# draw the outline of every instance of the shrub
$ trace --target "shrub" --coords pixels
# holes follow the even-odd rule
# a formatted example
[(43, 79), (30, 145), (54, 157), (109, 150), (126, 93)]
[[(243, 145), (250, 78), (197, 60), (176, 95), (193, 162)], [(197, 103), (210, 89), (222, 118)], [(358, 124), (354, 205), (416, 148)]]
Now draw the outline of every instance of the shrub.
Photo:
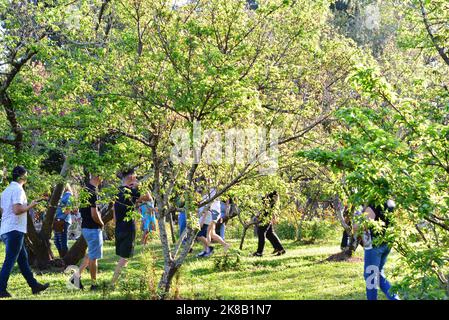
[(298, 234), (298, 240), (305, 243), (314, 243), (319, 240), (327, 239), (332, 236), (335, 232), (335, 224), (331, 222), (315, 218), (309, 221), (303, 221), (299, 227)]
[(287, 220), (283, 220), (274, 226), (276, 234), (282, 239), (291, 240), (297, 240), (297, 233), (295, 225)]
[(233, 251), (221, 256), (218, 256), (214, 258), (214, 269), (218, 271), (228, 271), (233, 270), (231, 271), (241, 270), (243, 266), (242, 263), (240, 253), (237, 251)]

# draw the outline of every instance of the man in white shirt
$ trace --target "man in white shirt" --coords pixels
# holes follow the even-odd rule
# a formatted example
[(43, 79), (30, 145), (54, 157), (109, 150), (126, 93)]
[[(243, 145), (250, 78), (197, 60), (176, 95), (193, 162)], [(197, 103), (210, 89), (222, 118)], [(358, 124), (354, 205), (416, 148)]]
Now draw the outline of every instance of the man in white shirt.
[(1, 195), (2, 221), (0, 229), (0, 235), (6, 247), (5, 259), (0, 274), (0, 298), (7, 298), (12, 296), (6, 290), (10, 274), (16, 262), (17, 262), (20, 270), (22, 274), (31, 288), (34, 295), (48, 288), (49, 284), (41, 284), (35, 279), (28, 262), (28, 256), (25, 245), (24, 240), (27, 229), (27, 222), (28, 210), (35, 207), (38, 202), (34, 201), (28, 206), (27, 199), (23, 186), (27, 180), (27, 171), (23, 166), (18, 166), (13, 169), (12, 176), (12, 181)]

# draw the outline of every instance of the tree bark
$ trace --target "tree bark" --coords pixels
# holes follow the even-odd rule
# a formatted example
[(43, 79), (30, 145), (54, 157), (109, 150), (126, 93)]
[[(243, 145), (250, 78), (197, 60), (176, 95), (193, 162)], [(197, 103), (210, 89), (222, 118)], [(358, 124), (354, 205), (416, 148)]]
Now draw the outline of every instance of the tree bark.
[[(46, 215), (40, 232), (37, 232), (32, 221), (31, 217), (27, 217), (27, 236), (28, 240), (27, 242), (28, 250), (33, 253), (29, 257), (30, 264), (40, 269), (48, 269), (54, 259), (54, 255), (51, 249), (51, 240), (52, 228), (56, 210), (63, 192), (65, 182), (60, 182), (55, 187), (52, 193)], [(66, 159), (60, 174), (62, 178), (66, 178), (68, 171), (68, 159)]]
[(29, 263), (34, 267), (40, 270), (46, 269), (50, 267), (51, 262), (54, 258), (51, 248), (51, 244), (49, 239), (43, 239), (40, 234), (36, 230), (34, 226), (33, 221), (29, 215), (27, 218), (27, 226), (26, 245), (29, 252)]
[(242, 250), (243, 250), (243, 246), (247, 231), (249, 229), (250, 225), (246, 226), (244, 226), (244, 227), (240, 243), (239, 249)]
[(178, 264), (174, 261), (170, 261), (169, 263), (164, 266), (164, 271), (161, 278), (159, 285), (160, 294), (160, 298), (161, 300), (165, 300), (168, 296), (170, 291), (171, 285), (173, 278), (178, 270), (180, 266), (180, 264)]

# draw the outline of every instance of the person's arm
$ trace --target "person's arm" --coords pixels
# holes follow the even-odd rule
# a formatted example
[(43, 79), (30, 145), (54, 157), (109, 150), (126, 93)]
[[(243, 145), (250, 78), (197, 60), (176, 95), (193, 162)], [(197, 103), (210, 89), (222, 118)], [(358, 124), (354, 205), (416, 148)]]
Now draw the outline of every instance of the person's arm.
[(30, 205), (16, 204), (14, 204), (13, 208), (14, 214), (19, 215), (25, 213), (32, 208), (36, 207), (38, 203), (39, 202), (33, 201), (32, 202)]
[(69, 207), (71, 204), (71, 199), (70, 201), (71, 195), (70, 193), (65, 193), (62, 198), (61, 200), (61, 204), (60, 206), (62, 210), (63, 208), (65, 209), (61, 211), (66, 215), (67, 215), (71, 213), (71, 211)]
[(101, 216), (98, 210), (96, 202), (97, 202), (98, 198), (97, 199), (97, 194), (93, 193), (92, 193), (90, 198), (89, 200), (91, 211), (91, 216), (94, 221), (95, 222), (103, 228), (104, 226)]
[(20, 215), (24, 213), (25, 213), (32, 208), (36, 207), (38, 203), (38, 201), (32, 201), (30, 205), (25, 205), (26, 201), (26, 196), (24, 191), (22, 190), (14, 190), (12, 194), (13, 210), (13, 211), (15, 215)]
[(93, 220), (102, 227), (104, 227), (104, 222), (103, 222), (100, 214), (97, 208), (98, 207), (91, 207), (91, 215)]
[(20, 215), (37, 206), (38, 202), (39, 201), (32, 201), (30, 205), (26, 205), (24, 204), (26, 201), (26, 197), (24, 191), (22, 190), (20, 191), (18, 190), (13, 192), (13, 196), (12, 199), (14, 204), (13, 207), (13, 211), (15, 215)]
[(151, 197), (150, 198), (150, 194), (151, 193), (147, 192), (144, 194), (139, 196), (138, 200), (137, 198), (137, 203), (140, 203), (150, 201)]
[[(368, 220), (375, 220), (375, 214), (373, 210), (370, 207), (366, 207), (364, 211)], [(355, 224), (354, 222), (353, 227), (354, 234), (357, 234), (359, 227), (359, 226), (356, 222)]]

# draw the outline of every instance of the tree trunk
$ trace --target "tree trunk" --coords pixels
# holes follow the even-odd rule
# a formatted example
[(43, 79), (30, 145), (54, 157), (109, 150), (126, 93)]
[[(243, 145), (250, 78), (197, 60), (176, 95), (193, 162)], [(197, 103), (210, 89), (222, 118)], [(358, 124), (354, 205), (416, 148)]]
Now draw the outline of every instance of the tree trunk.
[(160, 280), (159, 285), (160, 298), (161, 300), (165, 300), (168, 296), (170, 291), (172, 281), (174, 277), (180, 266), (180, 265), (176, 263), (172, 260), (169, 264), (164, 266), (164, 271)]
[(243, 250), (244, 241), (246, 236), (247, 230), (253, 225), (255, 224), (248, 224), (250, 225), (245, 225), (243, 231), (242, 237), (241, 238), (240, 245), (239, 249), (242, 250)]
[(87, 244), (83, 236), (81, 235), (71, 247), (68, 252), (67, 252), (63, 258), (64, 262), (66, 266), (73, 265), (77, 265), (78, 263), (85, 255), (87, 247)]
[[(37, 232), (32, 221), (31, 217), (27, 217), (27, 235), (28, 241), (26, 242), (28, 249), (33, 254), (29, 256), (29, 263), (41, 270), (49, 268), (54, 259), (53, 253), (51, 249), (51, 238), (53, 222), (60, 199), (64, 190), (65, 182), (60, 182), (55, 187), (52, 193), (41, 231)], [(68, 171), (68, 159), (66, 158), (60, 174), (62, 178), (66, 178)]]
[(54, 257), (51, 248), (49, 240), (45, 241), (36, 230), (34, 226), (33, 221), (29, 215), (27, 218), (27, 229), (26, 242), (27, 250), (29, 253), (29, 261), (30, 265), (41, 270), (49, 268), (50, 264)]
[(174, 260), (171, 254), (171, 251), (165, 224), (166, 211), (161, 208), (160, 215), (158, 218), (159, 230), (160, 239), (164, 258), (164, 271), (159, 283), (158, 287), (160, 294), (160, 298), (164, 299), (168, 296), (172, 279), (177, 269), (174, 264)]

